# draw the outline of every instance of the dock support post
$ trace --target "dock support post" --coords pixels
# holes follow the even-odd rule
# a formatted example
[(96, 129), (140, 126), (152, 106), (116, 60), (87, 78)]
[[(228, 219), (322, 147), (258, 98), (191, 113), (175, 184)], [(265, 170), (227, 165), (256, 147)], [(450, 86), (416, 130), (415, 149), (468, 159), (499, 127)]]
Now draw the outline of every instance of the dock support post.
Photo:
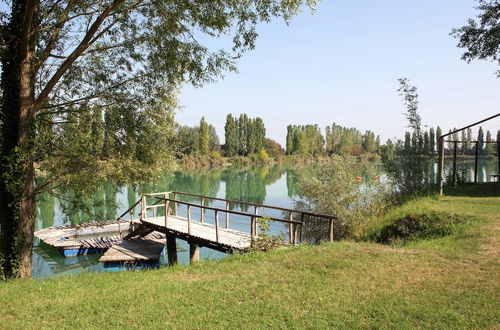
[(334, 219), (332, 218), (330, 218), (329, 231), (329, 238), (330, 242), (333, 242), (334, 240)]
[(478, 181), (478, 165), (479, 147), (479, 143), (480, 142), (476, 141), (475, 146), (475, 159), (474, 176), (474, 183), (477, 183)]
[(177, 253), (176, 240), (175, 236), (167, 235), (166, 237), (167, 249), (168, 261), (170, 266), (177, 264)]
[[(293, 223), (290, 222), (289, 225), (289, 243), (292, 244), (293, 242)], [(290, 212), (289, 219), (291, 221), (293, 221), (293, 212)]]
[(200, 257), (199, 252), (199, 248), (198, 244), (194, 243), (191, 243), (189, 244), (190, 248), (190, 263), (192, 264), (198, 262)]

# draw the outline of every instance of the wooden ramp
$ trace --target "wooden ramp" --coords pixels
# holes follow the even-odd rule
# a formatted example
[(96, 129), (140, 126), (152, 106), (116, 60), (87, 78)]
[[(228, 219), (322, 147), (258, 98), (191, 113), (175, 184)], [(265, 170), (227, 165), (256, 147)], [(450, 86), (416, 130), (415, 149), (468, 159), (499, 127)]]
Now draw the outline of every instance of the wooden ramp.
[(178, 238), (217, 250), (224, 252), (244, 251), (251, 247), (252, 240), (250, 234), (232, 229), (226, 228), (218, 228), (213, 224), (197, 222), (191, 221), (189, 225), (187, 218), (179, 216), (168, 215), (167, 226), (165, 226), (165, 217), (158, 217), (142, 219), (141, 223), (147, 227), (168, 235), (172, 235)]
[(145, 261), (158, 260), (165, 246), (164, 240), (125, 240), (110, 247), (99, 260), (101, 262), (122, 262)]

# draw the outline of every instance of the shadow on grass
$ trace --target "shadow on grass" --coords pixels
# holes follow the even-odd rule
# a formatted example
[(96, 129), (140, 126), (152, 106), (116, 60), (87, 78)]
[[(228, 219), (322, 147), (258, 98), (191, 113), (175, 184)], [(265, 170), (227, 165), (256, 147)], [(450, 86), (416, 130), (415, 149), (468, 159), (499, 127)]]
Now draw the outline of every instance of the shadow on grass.
[(475, 197), (500, 197), (500, 182), (490, 182), (486, 183), (464, 183), (454, 186), (449, 185), (444, 187), (444, 194), (450, 196)]

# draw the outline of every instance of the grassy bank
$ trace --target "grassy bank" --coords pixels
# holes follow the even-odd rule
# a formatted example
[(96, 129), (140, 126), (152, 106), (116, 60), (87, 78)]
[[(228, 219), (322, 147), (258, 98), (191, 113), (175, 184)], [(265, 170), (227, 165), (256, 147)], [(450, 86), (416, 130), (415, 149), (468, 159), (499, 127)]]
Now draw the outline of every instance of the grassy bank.
[(500, 268), (499, 261), (500, 233), (500, 197), (473, 197), (445, 196), (440, 198), (425, 198), (414, 201), (394, 210), (371, 228), (372, 235), (412, 214), (448, 214), (460, 216), (455, 229), (440, 236), (422, 236), (388, 245), (374, 243), (338, 242), (315, 246), (304, 246), (262, 254), (243, 255), (216, 262), (204, 262), (194, 266), (182, 266), (146, 272), (104, 273), (86, 274), (35, 281), (18, 280), (0, 284), (0, 328), (69, 327), (164, 327), (187, 328), (285, 327), (300, 328), (348, 327), (437, 328), (497, 328), (500, 324)]

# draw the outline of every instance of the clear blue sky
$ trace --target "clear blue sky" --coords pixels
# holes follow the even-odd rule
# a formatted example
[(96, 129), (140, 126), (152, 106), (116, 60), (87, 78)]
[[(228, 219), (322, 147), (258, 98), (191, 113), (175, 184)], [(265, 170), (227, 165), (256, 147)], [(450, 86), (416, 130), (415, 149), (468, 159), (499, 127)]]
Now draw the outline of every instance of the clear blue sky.
[[(294, 18), (288, 27), (280, 19), (258, 27), (259, 36), (255, 50), (247, 53), (238, 63), (239, 73), (228, 73), (223, 80), (197, 89), (190, 86), (184, 87), (179, 103), (184, 107), (176, 116), (176, 120), (183, 125), (196, 126), (203, 115), (216, 129), (223, 143), (225, 117), (229, 113), (261, 117), (266, 122), (267, 136), (284, 145), (287, 124), (317, 124), (322, 128), (334, 122), (343, 126), (356, 127), (362, 131), (370, 129), (381, 136), (383, 143), (387, 138), (402, 137), (405, 130), (404, 108), (396, 91), (398, 87), (397, 78), (407, 77), (417, 86), (420, 99), (419, 110), (425, 125), (440, 126), (446, 131), (500, 112), (500, 80), (495, 75), (495, 63), (479, 61), (469, 64), (459, 59), (463, 50), (456, 48), (457, 41), (448, 35), (452, 28), (459, 27), (476, 14), (474, 0), (326, 0), (318, 5), (317, 12), (313, 15), (307, 10)], [(490, 123), (491, 129), (500, 129), (498, 123)]]

